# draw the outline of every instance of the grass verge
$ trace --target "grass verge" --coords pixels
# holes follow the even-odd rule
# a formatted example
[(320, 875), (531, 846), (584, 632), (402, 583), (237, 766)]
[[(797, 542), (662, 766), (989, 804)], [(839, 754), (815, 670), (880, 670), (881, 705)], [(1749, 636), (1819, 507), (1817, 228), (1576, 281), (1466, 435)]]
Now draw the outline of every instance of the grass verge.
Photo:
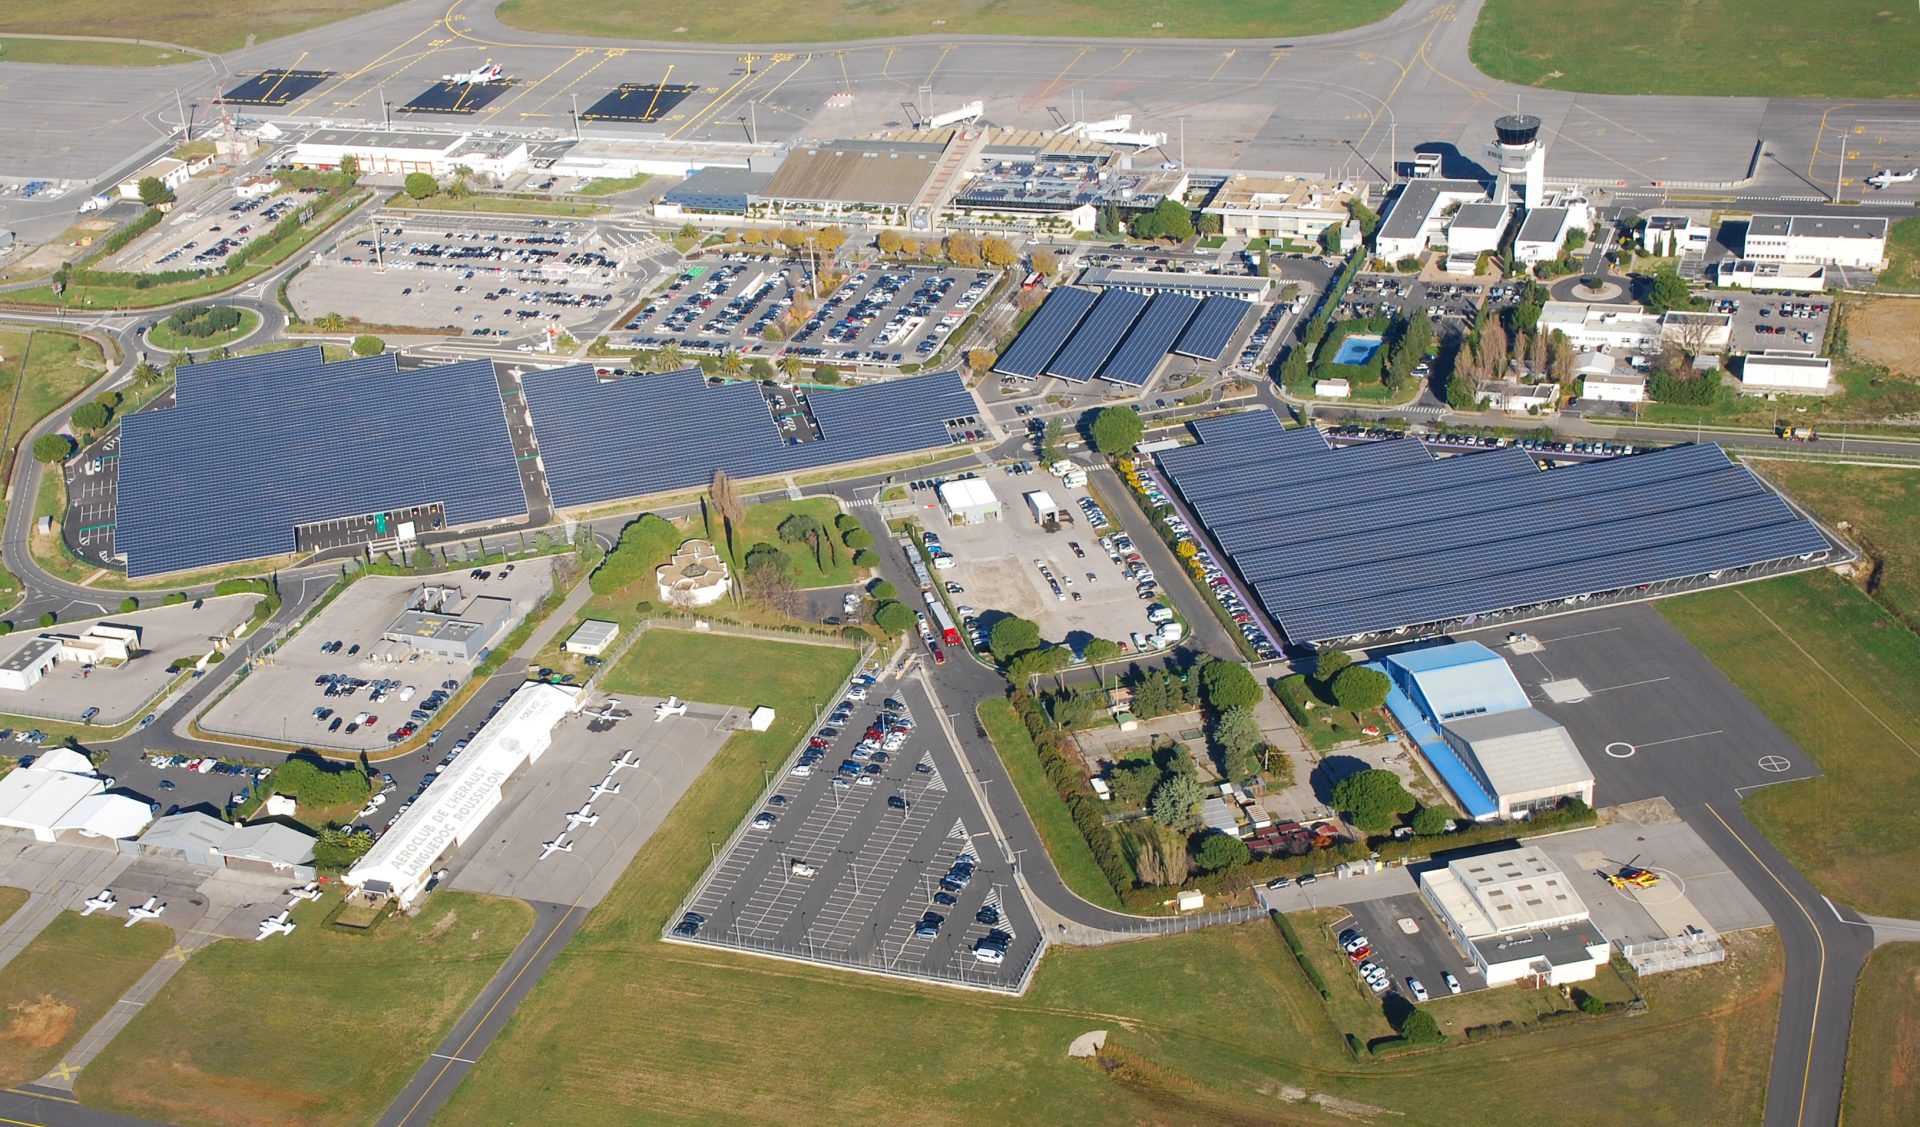
[(1745, 798), (1745, 812), (1822, 892), (1865, 913), (1903, 917), (1920, 916), (1920, 889), (1908, 876), (1920, 863), (1920, 835), (1914, 834), (1910, 795), (1920, 784), (1920, 748), (1911, 734), (1920, 730), (1920, 640), (1863, 594), (1829, 572), (1815, 572), (1661, 601), (1659, 610), (1823, 769), (1819, 778), (1771, 786)]
[(226, 52), (246, 45), (249, 41), (262, 42), (390, 6), (399, 0), (304, 0), (293, 6), (281, 0), (228, 0), (215, 6), (190, 0), (161, 0), (130, 7), (113, 0), (9, 0), (0, 11), (0, 32), (96, 35), (109, 28), (116, 37), (174, 43), (214, 52)]
[(8, 886), (0, 886), (0, 924), (4, 922), (25, 903), (29, 895), (26, 890)]
[(203, 338), (188, 337), (174, 332), (164, 321), (156, 322), (149, 331), (149, 338), (154, 347), (171, 353), (186, 350), (198, 351), (216, 348), (238, 341), (255, 331), (260, 326), (260, 316), (252, 310), (242, 308), (240, 322), (231, 330)]
[(118, 67), (140, 67), (173, 65), (195, 61), (195, 56), (164, 47), (128, 43), (38, 39), (0, 36), (0, 61), (18, 63)]
[(474, 214), (495, 214), (573, 217), (603, 214), (610, 209), (607, 205), (538, 197), (479, 195), (470, 194), (465, 196), (437, 195), (417, 200), (401, 192), (389, 200), (387, 206), (389, 210)]
[(601, 178), (592, 180), (581, 186), (575, 194), (590, 197), (608, 196), (630, 191), (639, 187), (651, 178), (651, 174), (640, 173), (633, 176), (621, 178)]
[(1920, 1087), (1912, 1083), (1916, 1070), (1920, 1070), (1920, 943), (1901, 943), (1877, 949), (1869, 958), (1858, 980), (1841, 1120), (1850, 1127), (1897, 1127), (1920, 1122)]
[(1881, 467), (1759, 459), (1750, 459), (1747, 464), (1829, 522), (1846, 522), (1852, 535), (1872, 558), (1875, 567), (1866, 585), (1872, 597), (1912, 627), (1920, 622), (1920, 472), (1908, 467)]
[(69, 911), (58, 916), (0, 971), (0, 1087), (34, 1080), (56, 1065), (63, 1054), (143, 975), (173, 942), (172, 929), (157, 925), (125, 926), (125, 919), (103, 915), (84, 917)]
[(1888, 267), (1878, 278), (1876, 288), (1882, 291), (1905, 293), (1920, 293), (1920, 217), (1894, 223), (1889, 230), (1887, 243)]
[[(852, 565), (853, 551), (840, 542), (833, 520), (841, 510), (832, 498), (811, 498), (802, 500), (770, 502), (748, 506), (742, 512), (742, 520), (734, 531), (731, 564), (735, 576), (743, 573), (745, 557), (756, 544), (765, 543), (780, 549), (790, 558), (788, 570), (797, 588), (843, 587), (864, 577), (865, 570)], [(817, 563), (811, 549), (804, 543), (783, 543), (778, 534), (779, 525), (793, 514), (811, 517), (826, 530), (822, 540), (822, 560)], [(724, 553), (727, 547), (716, 513), (711, 522), (710, 538)]]
[(1126, 910), (1096, 862), (1089, 847), (1058, 794), (1053, 791), (1028, 732), (1008, 700), (995, 697), (979, 705), (978, 716), (1001, 759), (1063, 882), (1080, 897), (1112, 911)]
[[(1645, 0), (1486, 0), (1470, 40), (1470, 60), (1490, 78), (1546, 88), (1596, 93), (1728, 96), (1914, 98), (1908, 54), (1920, 30), (1920, 15), (1910, 6), (1862, 2), (1824, 4), (1819, 20), (1794, 19), (1781, 8), (1770, 18), (1757, 18), (1752, 0), (1693, 0), (1677, 5), (1652, 4)], [(1585, 28), (1595, 34), (1568, 34), (1571, 28)]]
[(1403, 0), (1242, 0), (1233, 4), (1171, 8), (1155, 0), (1049, 0), (1011, 7), (991, 0), (957, 0), (933, 10), (917, 5), (850, 5), (837, 0), (746, 0), (734, 7), (696, 8), (637, 5), (621, 0), (505, 0), (497, 14), (509, 26), (545, 32), (564, 32), (600, 37), (704, 43), (779, 42), (822, 42), (918, 34), (1101, 37), (1164, 37), (1241, 39), (1318, 34), (1358, 27), (1383, 18), (1401, 6)]
[(370, 1124), (396, 1095), (461, 1012), (532, 926), (532, 910), (522, 902), (442, 890), (429, 898), (417, 918), (391, 916), (369, 933), (356, 933), (323, 922), (336, 902), (331, 896), (295, 911), (298, 931), (266, 943), (224, 939), (195, 954), (80, 1077), (76, 1093), (86, 1104), (174, 1122), (227, 1124), (294, 1123), (321, 1125)]

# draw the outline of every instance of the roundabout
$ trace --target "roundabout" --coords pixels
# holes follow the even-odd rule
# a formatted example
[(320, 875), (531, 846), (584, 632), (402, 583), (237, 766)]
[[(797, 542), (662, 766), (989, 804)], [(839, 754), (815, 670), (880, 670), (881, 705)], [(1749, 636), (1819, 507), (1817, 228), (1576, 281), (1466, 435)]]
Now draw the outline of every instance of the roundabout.
[(262, 315), (251, 309), (232, 305), (206, 304), (185, 307), (148, 326), (141, 336), (154, 349), (168, 353), (187, 352), (202, 352), (235, 344), (247, 339), (262, 329)]

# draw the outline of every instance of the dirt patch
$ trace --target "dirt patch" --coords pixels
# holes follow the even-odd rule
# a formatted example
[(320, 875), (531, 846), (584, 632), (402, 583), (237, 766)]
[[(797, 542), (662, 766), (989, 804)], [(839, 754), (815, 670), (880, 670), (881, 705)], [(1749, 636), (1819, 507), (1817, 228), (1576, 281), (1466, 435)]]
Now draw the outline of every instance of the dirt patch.
[(1920, 380), (1920, 301), (1884, 298), (1864, 301), (1850, 308), (1846, 322), (1849, 350), (1859, 357), (1885, 366), (1895, 373)]
[(438, 939), (444, 936), (455, 924), (458, 912), (448, 911), (432, 925), (425, 938), (430, 939)]
[(12, 1018), (0, 1033), (0, 1042), (38, 1049), (50, 1048), (61, 1043), (71, 1034), (78, 1016), (76, 1008), (48, 994), (43, 994), (39, 998), (20, 1001), (8, 1008)]

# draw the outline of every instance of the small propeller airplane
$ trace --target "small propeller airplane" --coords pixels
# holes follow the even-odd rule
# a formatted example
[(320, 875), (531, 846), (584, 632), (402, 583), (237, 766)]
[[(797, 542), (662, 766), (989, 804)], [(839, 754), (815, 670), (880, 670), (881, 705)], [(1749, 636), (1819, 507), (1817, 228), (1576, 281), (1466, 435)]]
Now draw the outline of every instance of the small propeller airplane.
[(117, 905), (117, 901), (111, 889), (105, 889), (95, 896), (84, 901), (81, 916), (89, 916), (97, 911), (112, 911)]
[(573, 848), (573, 843), (564, 841), (564, 834), (552, 841), (543, 843), (541, 854), (539, 859), (543, 860), (555, 852), (571, 852)]
[(128, 920), (124, 926), (130, 927), (139, 922), (149, 919), (156, 919), (164, 912), (166, 905), (158, 901), (157, 896), (150, 896), (142, 905), (131, 908), (128, 912)]
[(566, 814), (569, 831), (577, 830), (580, 826), (597, 824), (599, 816), (593, 813), (590, 804), (583, 806), (580, 810)]
[(610, 761), (612, 769), (609, 773), (609, 778), (619, 770), (634, 768), (640, 765), (640, 761), (635, 757), (632, 751), (628, 750), (618, 757)]
[(686, 716), (688, 709), (688, 705), (675, 696), (670, 697), (656, 705), (654, 709), (656, 724), (671, 716)]
[(621, 785), (612, 782), (612, 776), (610, 772), (608, 777), (590, 789), (590, 801), (608, 795), (619, 794)]
[(300, 887), (291, 888), (286, 891), (292, 899), (293, 904), (302, 901), (317, 901), (322, 895), (316, 880)]
[(259, 926), (259, 932), (256, 937), (256, 941), (262, 941), (275, 934), (289, 935), (298, 926), (289, 920), (290, 910), (283, 910), (275, 916), (262, 920)]
[(1900, 172), (1890, 169), (1882, 170), (1867, 178), (1866, 182), (1876, 189), (1884, 189), (1897, 184), (1910, 182), (1920, 177), (1920, 168), (1915, 168), (1904, 172)]

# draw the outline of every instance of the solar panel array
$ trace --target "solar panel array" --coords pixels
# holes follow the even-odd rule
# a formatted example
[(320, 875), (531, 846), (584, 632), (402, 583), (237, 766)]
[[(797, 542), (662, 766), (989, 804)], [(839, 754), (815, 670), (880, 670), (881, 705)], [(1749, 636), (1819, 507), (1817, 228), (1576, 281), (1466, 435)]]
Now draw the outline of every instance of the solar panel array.
[(1161, 293), (1153, 297), (1119, 347), (1097, 373), (1099, 378), (1129, 386), (1145, 386), (1175, 340), (1185, 328), (1201, 304), (1199, 300), (1183, 294)]
[(1435, 460), (1420, 443), (1401, 441), (1335, 450), (1315, 428), (1289, 429), (1264, 409), (1195, 423), (1202, 444), (1161, 452), (1160, 466), (1291, 642), (1316, 643), (1438, 623), (1819, 553), (1830, 547), (1822, 534), (1715, 445), (1696, 445), (1543, 472), (1526, 453), (1510, 447)]
[(1076, 329), (1095, 303), (1096, 295), (1091, 291), (1074, 287), (1061, 287), (1052, 291), (1032, 317), (1014, 343), (999, 360), (993, 370), (997, 373), (1025, 378), (1038, 377)]
[(1244, 320), (1255, 309), (1252, 303), (1229, 296), (1216, 295), (1205, 298), (1191, 323), (1170, 350), (1177, 354), (1207, 361), (1217, 361), (1225, 351)]
[(1141, 294), (1123, 290), (1109, 289), (1104, 291), (1071, 337), (1045, 368), (1046, 374), (1074, 382), (1084, 382), (1095, 377), (1111, 355), (1116, 351), (1127, 332), (1146, 307), (1149, 299)]
[(776, 427), (759, 386), (748, 382), (709, 386), (698, 369), (601, 381), (590, 366), (573, 366), (526, 374), (523, 384), (554, 505), (566, 507), (706, 486), (717, 469), (746, 480), (947, 445), (952, 441), (948, 422), (978, 416), (979, 408), (957, 373), (949, 372), (884, 382), (848, 390), (811, 392), (809, 402), (823, 437), (813, 442), (790, 443)]
[(134, 577), (278, 554), (295, 550), (295, 526), (306, 522), (387, 512), (438, 502), (452, 526), (521, 517), (529, 512), (492, 363), (478, 360), (398, 372), (393, 354), (328, 365), (313, 348), (184, 367), (179, 371), (175, 406), (128, 415), (122, 420), (115, 541)]

